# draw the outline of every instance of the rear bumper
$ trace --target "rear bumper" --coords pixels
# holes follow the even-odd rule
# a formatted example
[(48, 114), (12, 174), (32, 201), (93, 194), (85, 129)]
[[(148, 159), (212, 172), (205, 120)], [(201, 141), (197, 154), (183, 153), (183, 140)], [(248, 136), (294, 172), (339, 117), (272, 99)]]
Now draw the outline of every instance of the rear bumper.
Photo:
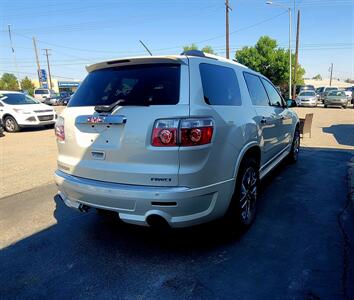
[(66, 205), (73, 208), (78, 208), (80, 204), (89, 206), (118, 212), (121, 219), (126, 222), (135, 224), (148, 226), (147, 218), (152, 215), (157, 215), (164, 218), (168, 222), (171, 227), (186, 227), (210, 221), (223, 216), (229, 204), (234, 188), (234, 179), (232, 179), (215, 184), (198, 188), (176, 187), (156, 187), (131, 185), (112, 183), (76, 177), (57, 170), (55, 173), (55, 180), (58, 186), (60, 196)]

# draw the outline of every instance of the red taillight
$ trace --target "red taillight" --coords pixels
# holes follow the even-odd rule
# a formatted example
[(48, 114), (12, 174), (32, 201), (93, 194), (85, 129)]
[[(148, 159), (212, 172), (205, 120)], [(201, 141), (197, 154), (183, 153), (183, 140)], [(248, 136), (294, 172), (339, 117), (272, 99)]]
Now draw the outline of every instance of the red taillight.
[(60, 117), (59, 116), (55, 124), (55, 134), (56, 136), (58, 141), (64, 141), (65, 139), (64, 121), (64, 118)]
[(208, 118), (203, 118), (199, 119), (175, 119), (157, 120), (154, 127), (152, 137), (152, 145), (157, 147), (172, 146), (194, 146), (207, 144), (211, 143), (213, 132), (213, 121)]
[(174, 119), (168, 119), (164, 120), (157, 120), (154, 127), (153, 131), (152, 140), (152, 145), (155, 146), (159, 147), (164, 146), (177, 146), (177, 133), (178, 125), (179, 121)]

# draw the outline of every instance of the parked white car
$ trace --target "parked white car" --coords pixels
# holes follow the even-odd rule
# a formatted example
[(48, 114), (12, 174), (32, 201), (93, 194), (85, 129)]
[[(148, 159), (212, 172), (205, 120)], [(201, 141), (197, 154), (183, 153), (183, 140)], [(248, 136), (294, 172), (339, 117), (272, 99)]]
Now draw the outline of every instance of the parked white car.
[(53, 125), (56, 121), (57, 115), (53, 109), (49, 106), (39, 102), (39, 101), (23, 93), (10, 91), (0, 91), (0, 117), (3, 122), (5, 130), (9, 132), (14, 132), (19, 131), (22, 127), (31, 126), (40, 126)]
[(40, 101), (40, 102), (44, 102), (46, 100), (57, 96), (57, 94), (54, 90), (42, 88), (39, 88), (34, 90), (34, 98)]
[(288, 106), (296, 106), (295, 101), (291, 100), (287, 104), (272, 83), (262, 75), (240, 64), (224, 58), (199, 51), (187, 51), (181, 55), (129, 58), (98, 63), (87, 67), (89, 73), (73, 96), (56, 123), (55, 130), (58, 142), (58, 168), (54, 175), (61, 198), (67, 206), (83, 211), (93, 208), (117, 212), (123, 221), (148, 226), (168, 224), (172, 227), (185, 227), (224, 217), (239, 228), (248, 228), (255, 218), (260, 180), (286, 157), (293, 162), (297, 162), (299, 150), (299, 118)]

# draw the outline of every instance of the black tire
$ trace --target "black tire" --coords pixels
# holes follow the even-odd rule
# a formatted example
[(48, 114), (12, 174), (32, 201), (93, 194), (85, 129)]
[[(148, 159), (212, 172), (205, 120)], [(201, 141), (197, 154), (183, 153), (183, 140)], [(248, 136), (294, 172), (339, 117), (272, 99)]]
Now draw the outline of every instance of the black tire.
[(296, 128), (293, 139), (290, 153), (289, 153), (287, 158), (290, 164), (291, 163), (295, 163), (298, 161), (298, 157), (300, 148), (300, 132), (298, 128)]
[(251, 157), (245, 157), (242, 161), (239, 169), (235, 187), (231, 202), (225, 216), (226, 225), (242, 232), (246, 231), (251, 226), (255, 219), (257, 210), (257, 203), (259, 195), (260, 182), (259, 175), (259, 165), (255, 159)]
[(325, 103), (324, 106), (324, 108), (327, 108), (328, 107)]
[(11, 116), (6, 116), (4, 120), (4, 127), (7, 132), (17, 132), (21, 129), (20, 128), (15, 119)]

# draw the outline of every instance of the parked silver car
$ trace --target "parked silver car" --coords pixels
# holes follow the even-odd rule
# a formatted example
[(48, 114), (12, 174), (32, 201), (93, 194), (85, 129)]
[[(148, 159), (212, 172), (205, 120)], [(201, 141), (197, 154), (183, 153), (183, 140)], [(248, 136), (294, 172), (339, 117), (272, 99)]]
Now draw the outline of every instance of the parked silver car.
[(311, 91), (301, 91), (297, 97), (296, 100), (298, 106), (307, 106), (316, 107), (318, 98), (314, 90), (309, 90)]
[(324, 102), (324, 99), (327, 93), (329, 93), (331, 91), (337, 91), (338, 89), (337, 87), (327, 86), (323, 87), (320, 87), (316, 89), (316, 92), (319, 96), (319, 100), (321, 100), (321, 102)]
[(333, 106), (339, 106), (345, 108), (350, 104), (350, 101), (344, 91), (334, 90), (335, 91), (331, 91), (326, 94), (324, 100), (324, 107)]
[(198, 51), (189, 51), (179, 55), (130, 58), (101, 62), (88, 67), (88, 74), (61, 115), (55, 127), (58, 144), (58, 169), (55, 173), (55, 179), (59, 189), (59, 195), (66, 205), (84, 211), (90, 207), (117, 212), (123, 221), (143, 225), (168, 224), (173, 227), (185, 227), (225, 217), (237, 226), (247, 228), (255, 218), (260, 180), (285, 158), (294, 162), (298, 160), (299, 144), (299, 121), (297, 116), (287, 105), (271, 82), (267, 78), (236, 62)]

